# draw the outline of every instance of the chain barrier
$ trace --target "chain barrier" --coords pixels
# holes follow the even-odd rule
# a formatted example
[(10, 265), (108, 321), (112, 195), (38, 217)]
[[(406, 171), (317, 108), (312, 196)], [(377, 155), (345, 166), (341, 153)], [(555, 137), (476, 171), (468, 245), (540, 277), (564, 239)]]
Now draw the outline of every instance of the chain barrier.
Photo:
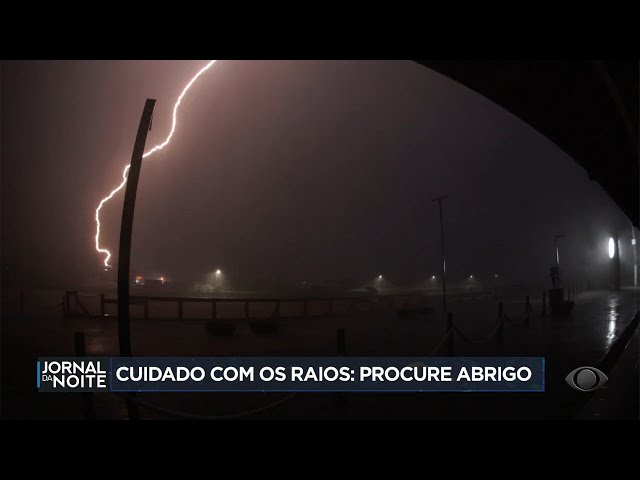
[(521, 323), (523, 322), (527, 325), (530, 320), (530, 316), (533, 312), (532, 308), (530, 303), (525, 303), (525, 305), (524, 316), (522, 320), (514, 320), (509, 317), (503, 309), (502, 314), (502, 315), (506, 321), (513, 324), (517, 323)]
[(481, 344), (486, 343), (492, 340), (497, 333), (502, 324), (503, 324), (505, 315), (503, 313), (503, 317), (499, 318), (499, 319), (492, 331), (487, 335), (481, 339), (477, 340), (473, 340), (468, 336), (463, 333), (458, 327), (454, 327), (455, 331), (459, 334), (462, 339), (468, 343), (473, 344)]

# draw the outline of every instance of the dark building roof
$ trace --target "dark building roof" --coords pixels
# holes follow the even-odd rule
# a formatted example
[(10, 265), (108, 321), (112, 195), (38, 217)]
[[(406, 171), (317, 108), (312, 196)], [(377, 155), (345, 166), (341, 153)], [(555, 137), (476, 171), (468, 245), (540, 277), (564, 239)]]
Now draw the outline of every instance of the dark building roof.
[(444, 61), (418, 60), (416, 61), (461, 83), (498, 104), (524, 121), (554, 142), (585, 169), (591, 179), (597, 181), (632, 221), (635, 226), (639, 226), (639, 200), (638, 186), (640, 181), (638, 139), (639, 126), (638, 61)]

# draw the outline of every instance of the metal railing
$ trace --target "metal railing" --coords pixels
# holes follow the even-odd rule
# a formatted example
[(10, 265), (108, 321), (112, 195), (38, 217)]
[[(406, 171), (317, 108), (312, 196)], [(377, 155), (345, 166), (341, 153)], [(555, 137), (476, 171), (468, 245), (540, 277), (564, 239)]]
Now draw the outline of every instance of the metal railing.
[[(156, 318), (151, 315), (151, 304), (165, 303), (173, 303), (177, 305), (177, 320), (185, 319), (184, 308), (186, 304), (210, 304), (210, 314), (208, 319), (222, 319), (219, 313), (219, 306), (233, 304), (243, 306), (243, 315), (239, 317), (227, 317), (226, 319), (244, 318), (245, 320), (258, 319), (264, 319), (266, 315), (256, 316), (251, 314), (251, 306), (259, 304), (270, 304), (272, 308), (266, 318), (297, 318), (326, 317), (340, 314), (336, 307), (340, 305), (346, 305), (341, 315), (351, 315), (368, 312), (380, 305), (389, 309), (396, 309), (400, 312), (418, 312), (424, 309), (426, 296), (413, 293), (406, 294), (395, 294), (364, 296), (326, 297), (296, 298), (292, 297), (274, 298), (216, 298), (153, 296), (131, 296), (129, 304), (143, 307), (142, 319)], [(64, 298), (65, 316), (81, 316), (102, 317), (107, 316), (107, 305), (118, 305), (118, 298), (107, 298), (104, 293), (98, 296), (98, 311), (91, 311), (80, 298), (85, 296), (75, 291), (67, 291)], [(296, 304), (303, 309), (298, 315), (281, 315), (282, 306)], [(324, 310), (319, 314), (311, 315), (310, 310), (311, 305), (325, 304)], [(203, 317), (196, 317), (195, 320), (207, 320)]]

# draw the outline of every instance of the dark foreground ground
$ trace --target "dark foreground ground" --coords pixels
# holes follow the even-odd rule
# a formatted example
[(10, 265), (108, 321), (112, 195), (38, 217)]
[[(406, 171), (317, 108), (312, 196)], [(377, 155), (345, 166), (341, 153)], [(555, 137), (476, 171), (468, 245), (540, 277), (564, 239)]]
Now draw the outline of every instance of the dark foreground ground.
[[(546, 356), (546, 393), (486, 393), (344, 394), (308, 393), (291, 395), (284, 393), (145, 393), (136, 398), (145, 405), (139, 410), (142, 418), (187, 418), (236, 416), (249, 419), (321, 419), (342, 418), (365, 419), (638, 419), (638, 332), (630, 327), (637, 312), (637, 291), (624, 290), (619, 292), (598, 291), (579, 293), (572, 314), (565, 318), (541, 317), (541, 303), (534, 299), (528, 325), (525, 321), (523, 298), (505, 299), (504, 345), (498, 345), (494, 333), (497, 320), (497, 299), (465, 297), (451, 299), (449, 310), (453, 312), (455, 323), (462, 333), (454, 337), (454, 353), (461, 356)], [(358, 315), (281, 320), (277, 335), (257, 336), (242, 319), (232, 338), (216, 337), (208, 334), (205, 320), (137, 319), (132, 321), (133, 355), (178, 356), (230, 356), (253, 355), (304, 356), (336, 354), (336, 328), (345, 328), (348, 356), (386, 356), (445, 355), (441, 349), (434, 352), (445, 331), (438, 297), (430, 300), (435, 309), (431, 314), (403, 318), (383, 306)], [(38, 356), (74, 356), (73, 333), (80, 330), (86, 333), (88, 355), (99, 356), (118, 355), (116, 318), (63, 318), (59, 307), (61, 292), (27, 292), (25, 314), (21, 317), (14, 302), (5, 302), (2, 319), (1, 412), (2, 418), (83, 419), (82, 397), (78, 394), (38, 394), (35, 385), (35, 366)], [(610, 380), (605, 388), (590, 394), (573, 392), (563, 380), (573, 368), (586, 365), (605, 368)], [(123, 399), (112, 394), (94, 395), (95, 413), (98, 419), (127, 419), (127, 409)]]

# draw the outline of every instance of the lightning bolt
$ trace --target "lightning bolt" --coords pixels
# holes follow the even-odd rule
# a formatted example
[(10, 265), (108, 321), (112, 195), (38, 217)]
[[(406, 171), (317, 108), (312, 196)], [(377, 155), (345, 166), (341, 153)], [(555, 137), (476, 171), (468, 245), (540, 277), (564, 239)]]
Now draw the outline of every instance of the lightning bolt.
[[(173, 109), (171, 129), (165, 140), (151, 148), (150, 150), (143, 154), (143, 159), (147, 158), (157, 151), (161, 150), (170, 143), (176, 129), (177, 123), (177, 113), (183, 99), (191, 87), (217, 60), (211, 60), (195, 74), (182, 90), (175, 103)], [(95, 212), (96, 229), (95, 242), (96, 251), (100, 254), (105, 254), (104, 267), (110, 267), (109, 260), (111, 257), (111, 253), (108, 249), (100, 247), (100, 236), (101, 230), (100, 213), (105, 204), (115, 196), (126, 184), (130, 165), (125, 165), (122, 175), (123, 181), (101, 200)]]

